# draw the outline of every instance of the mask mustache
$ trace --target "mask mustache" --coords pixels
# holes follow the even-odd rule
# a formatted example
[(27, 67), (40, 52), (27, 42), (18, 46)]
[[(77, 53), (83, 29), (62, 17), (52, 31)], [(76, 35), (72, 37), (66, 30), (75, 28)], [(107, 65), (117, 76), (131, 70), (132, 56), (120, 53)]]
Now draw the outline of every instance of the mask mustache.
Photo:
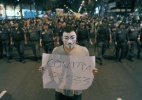
[(72, 48), (73, 43), (68, 43), (69, 48)]
[(68, 45), (72, 45), (74, 43), (68, 43)]

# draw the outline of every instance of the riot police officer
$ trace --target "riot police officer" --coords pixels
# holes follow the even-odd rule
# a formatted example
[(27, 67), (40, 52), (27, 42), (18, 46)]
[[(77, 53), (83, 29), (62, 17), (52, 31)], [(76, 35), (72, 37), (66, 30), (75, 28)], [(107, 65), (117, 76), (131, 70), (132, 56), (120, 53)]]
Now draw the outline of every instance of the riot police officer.
[(8, 27), (8, 23), (5, 23), (3, 28), (2, 31), (1, 37), (4, 50), (5, 50), (7, 58), (7, 62), (9, 63), (10, 55), (10, 29)]
[(40, 54), (40, 48), (39, 44), (40, 38), (40, 28), (37, 26), (36, 26), (34, 21), (32, 20), (31, 20), (29, 29), (28, 30), (28, 35), (30, 42), (30, 46), (32, 47), (32, 51), (34, 55), (34, 60), (39, 62)]
[(142, 49), (142, 24), (140, 27), (140, 31), (138, 37), (138, 45), (137, 58), (140, 59), (141, 55), (140, 56)]
[(51, 53), (54, 47), (54, 41), (55, 37), (54, 39), (54, 34), (52, 30), (48, 28), (48, 24), (45, 23), (43, 26), (44, 29), (41, 33), (40, 42), (40, 46), (43, 46), (43, 50), (44, 49), (46, 53)]
[(123, 23), (120, 23), (119, 27), (117, 28), (114, 34), (114, 38), (116, 53), (115, 51), (116, 60), (115, 58), (116, 63), (118, 61), (122, 62), (121, 61), (123, 58), (126, 52), (127, 44), (128, 36), (128, 32), (125, 26), (125, 23), (121, 22)]
[(57, 38), (57, 33), (58, 29), (56, 24), (54, 23), (56, 22), (50, 22), (52, 23), (48, 24), (48, 28), (52, 30), (55, 38), (56, 36)]
[(16, 26), (12, 29), (11, 36), (11, 41), (10, 39), (11, 43), (11, 45), (12, 45), (14, 41), (14, 46), (15, 46), (18, 52), (20, 58), (19, 61), (25, 63), (24, 56), (24, 45), (27, 44), (26, 41), (26, 34), (25, 34), (23, 29), (20, 27), (19, 28), (18, 22), (15, 22), (14, 26)]
[(88, 29), (86, 29), (84, 21), (83, 20), (80, 24), (80, 26), (77, 30), (77, 41), (79, 45), (87, 47), (88, 46), (88, 42), (90, 42), (91, 46), (93, 44), (90, 38), (90, 37)]
[(63, 43), (62, 39), (63, 31), (64, 27), (66, 26), (66, 22), (64, 21), (59, 23), (61, 23), (61, 26), (58, 30), (57, 43), (58, 45), (62, 45)]
[(96, 32), (95, 41), (97, 44), (98, 56), (99, 64), (102, 65), (103, 63), (103, 59), (102, 59), (105, 52), (107, 48), (108, 44), (112, 42), (112, 39), (111, 32), (107, 24), (107, 21), (105, 20), (103, 20), (101, 25), (99, 27)]
[(138, 29), (137, 31), (134, 21), (133, 24), (128, 27), (128, 51), (129, 49), (128, 56), (128, 60), (133, 61), (134, 51), (137, 44), (138, 38), (138, 33), (139, 35)]
[(2, 25), (0, 25), (0, 58), (4, 57), (3, 56), (3, 49), (1, 36), (2, 32)]

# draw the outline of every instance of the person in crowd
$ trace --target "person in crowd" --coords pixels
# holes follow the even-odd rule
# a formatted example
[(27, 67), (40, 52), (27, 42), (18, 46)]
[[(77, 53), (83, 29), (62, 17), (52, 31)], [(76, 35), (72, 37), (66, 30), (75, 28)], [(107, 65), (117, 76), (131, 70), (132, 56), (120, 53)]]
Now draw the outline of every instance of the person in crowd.
[(15, 22), (14, 26), (16, 26), (12, 29), (10, 38), (10, 42), (11, 46), (14, 42), (14, 45), (16, 48), (18, 52), (20, 58), (19, 61), (25, 63), (24, 54), (24, 45), (27, 44), (26, 35), (24, 32), (24, 31), (20, 26), (19, 28), (19, 23), (17, 22)]
[(64, 27), (66, 27), (66, 22), (64, 21), (58, 23), (61, 23), (61, 26), (58, 30), (57, 41), (57, 45), (62, 45), (63, 44), (62, 40), (62, 36)]
[(7, 63), (9, 63), (10, 57), (10, 30), (8, 26), (8, 23), (5, 23), (3, 28), (2, 31), (1, 37), (2, 41), (2, 44), (4, 49), (6, 53), (7, 59)]
[[(63, 45), (60, 46), (55, 48), (54, 49), (52, 52), (52, 54), (64, 55), (68, 55), (83, 56), (89, 56), (89, 53), (87, 48), (85, 47), (79, 46), (81, 45), (76, 44), (77, 36), (74, 30), (71, 26), (66, 26), (63, 31)], [(82, 91), (78, 90), (70, 90), (60, 89), (56, 89), (55, 94), (55, 100), (82, 100)], [(98, 70), (96, 69), (95, 69), (91, 72), (93, 72), (92, 74), (96, 75), (96, 74)], [(41, 72), (44, 70), (42, 66), (40, 66), (39, 69), (40, 73)]]
[(45, 23), (43, 26), (44, 29), (43, 30), (41, 33), (40, 38), (40, 46), (44, 46), (43, 47), (46, 53), (51, 53), (54, 47), (54, 40), (55, 40), (53, 31), (47, 27), (49, 26), (49, 25)]
[(0, 25), (0, 58), (4, 57), (3, 56), (3, 48), (1, 36), (2, 32), (2, 25)]
[(137, 44), (139, 31), (137, 30), (135, 22), (133, 22), (133, 24), (128, 27), (128, 51), (129, 49), (128, 54), (128, 60), (132, 61), (133, 63), (134, 51), (135, 49)]
[(34, 24), (37, 24), (32, 20), (31, 20), (29, 29), (28, 30), (28, 35), (30, 43), (31, 48), (32, 46), (32, 51), (34, 55), (34, 60), (38, 62), (41, 60), (39, 59), (40, 57), (40, 45), (39, 47), (40, 41), (40, 31), (39, 27), (38, 27)]
[(137, 58), (140, 59), (141, 57), (142, 45), (142, 25), (140, 23), (140, 27), (138, 37), (138, 45)]
[(88, 47), (88, 41), (91, 45), (94, 43), (92, 43), (88, 29), (85, 28), (85, 23), (83, 20), (80, 24), (80, 26), (77, 30), (77, 41), (79, 45), (83, 46)]
[(123, 22), (122, 21), (119, 25), (119, 26), (116, 30), (114, 34), (115, 50), (116, 48), (115, 52), (115, 56), (116, 56), (115, 60), (117, 63), (117, 61), (121, 62), (124, 57), (124, 56), (126, 52), (128, 37), (128, 32), (125, 26), (125, 23)]
[(97, 30), (95, 38), (95, 43), (97, 44), (98, 56), (99, 64), (102, 65), (103, 63), (103, 59), (102, 59), (105, 52), (107, 48), (108, 44), (112, 42), (112, 37), (111, 32), (107, 24), (107, 21), (105, 20), (103, 20), (102, 23)]

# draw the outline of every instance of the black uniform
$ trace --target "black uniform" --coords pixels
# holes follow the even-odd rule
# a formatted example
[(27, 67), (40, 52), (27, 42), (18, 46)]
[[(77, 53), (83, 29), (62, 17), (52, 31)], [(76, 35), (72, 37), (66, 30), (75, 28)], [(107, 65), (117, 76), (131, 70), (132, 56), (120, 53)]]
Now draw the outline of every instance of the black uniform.
[(54, 39), (54, 34), (52, 30), (48, 29), (46, 30), (44, 30), (41, 35), (42, 43), (44, 49), (46, 53), (51, 53), (54, 47), (54, 42), (53, 37)]
[(14, 45), (16, 48), (18, 52), (20, 59), (19, 61), (21, 62), (25, 62), (24, 59), (24, 46), (25, 40), (24, 36), (25, 38), (24, 30), (23, 29), (19, 27), (18, 28), (14, 27), (16, 28), (13, 28), (11, 33), (12, 41), (14, 41)]
[(124, 57), (126, 53), (127, 43), (128, 37), (128, 33), (127, 29), (117, 28), (114, 35), (115, 46), (116, 52), (115, 53), (116, 57), (116, 61), (120, 61), (120, 63), (123, 57)]
[(63, 45), (62, 37), (63, 35), (63, 31), (64, 27), (60, 27), (58, 30), (59, 43), (61, 45)]
[(102, 60), (104, 54), (106, 50), (109, 43), (110, 37), (111, 32), (110, 31), (108, 27), (106, 26), (100, 25), (100, 27), (98, 28), (96, 37), (98, 38), (96, 38), (97, 42), (98, 52), (99, 64), (102, 64), (103, 63)]
[(38, 61), (40, 56), (40, 48), (39, 44), (40, 36), (40, 29), (36, 26), (32, 26), (34, 27), (30, 27), (28, 30), (28, 36), (30, 41), (30, 45), (32, 48), (33, 53), (35, 58), (35, 61)]
[(57, 25), (54, 24), (56, 23), (51, 23), (53, 24), (49, 24), (49, 29), (51, 29), (53, 31), (54, 35), (54, 37), (57, 36), (57, 30), (58, 32)]
[(0, 58), (2, 58), (3, 54), (3, 49), (1, 36), (2, 32), (2, 27), (0, 27)]
[(89, 31), (87, 29), (83, 28), (82, 29), (81, 27), (77, 29), (77, 41), (79, 45), (87, 47), (88, 46), (87, 41), (88, 43), (90, 39), (89, 35)]
[(140, 59), (140, 55), (142, 50), (142, 27), (140, 30), (139, 37), (140, 35), (139, 39), (140, 37), (140, 41), (138, 41), (138, 49), (137, 54), (137, 58)]
[(135, 26), (134, 25), (130, 25), (132, 26), (129, 26), (128, 31), (128, 41), (130, 42), (128, 46), (129, 51), (128, 58), (130, 61), (133, 61), (133, 57), (135, 48), (137, 44), (138, 34), (139, 34)]
[(2, 40), (3, 47), (6, 53), (7, 58), (7, 62), (9, 62), (10, 56), (10, 30), (8, 28), (4, 27), (2, 30), (1, 38)]

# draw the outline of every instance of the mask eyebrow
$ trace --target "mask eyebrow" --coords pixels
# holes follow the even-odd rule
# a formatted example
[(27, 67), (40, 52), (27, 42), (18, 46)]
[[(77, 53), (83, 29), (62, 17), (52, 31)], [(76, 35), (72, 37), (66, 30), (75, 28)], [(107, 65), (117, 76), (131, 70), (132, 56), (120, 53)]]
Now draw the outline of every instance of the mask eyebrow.
[(71, 38), (76, 36), (74, 35), (72, 35)]
[(70, 36), (65, 36), (63, 37), (68, 38)]

